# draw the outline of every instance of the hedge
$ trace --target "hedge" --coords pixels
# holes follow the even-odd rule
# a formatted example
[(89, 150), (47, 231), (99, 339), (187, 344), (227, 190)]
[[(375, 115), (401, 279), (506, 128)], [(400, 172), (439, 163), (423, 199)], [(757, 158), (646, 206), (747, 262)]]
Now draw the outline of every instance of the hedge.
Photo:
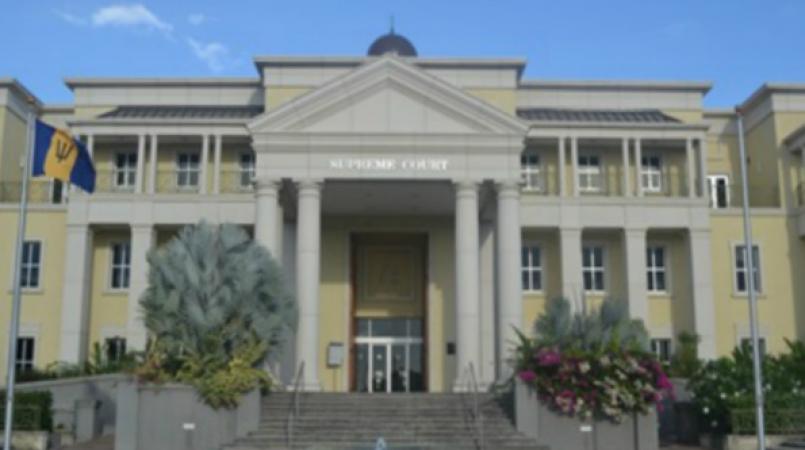
[[(13, 429), (17, 430), (26, 431), (51, 431), (53, 422), (52, 411), (52, 396), (50, 392), (46, 391), (34, 391), (30, 392), (15, 392), (14, 417)], [(0, 391), (0, 422), (4, 427), (5, 421), (6, 397), (5, 391)]]

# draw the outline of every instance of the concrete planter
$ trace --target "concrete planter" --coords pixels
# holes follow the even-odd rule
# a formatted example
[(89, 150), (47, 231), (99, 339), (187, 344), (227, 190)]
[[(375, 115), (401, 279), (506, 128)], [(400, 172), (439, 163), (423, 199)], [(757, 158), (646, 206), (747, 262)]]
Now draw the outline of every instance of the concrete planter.
[[(49, 433), (45, 431), (14, 431), (12, 434), (11, 445), (14, 450), (47, 450), (49, 447)], [(3, 439), (4, 434), (0, 432), (0, 439)]]
[(540, 402), (534, 390), (517, 380), (515, 388), (515, 417), (517, 430), (553, 449), (572, 450), (655, 450), (659, 449), (657, 417), (655, 413), (636, 416), (617, 424), (607, 421), (585, 421), (556, 414)]
[(237, 408), (215, 410), (205, 404), (198, 396), (194, 388), (188, 385), (174, 384), (157, 385), (132, 383), (128, 385), (120, 385), (117, 394), (117, 419), (115, 441), (115, 450), (218, 450), (224, 445), (257, 429), (259, 424), (261, 400), (259, 390), (255, 390), (243, 396)]

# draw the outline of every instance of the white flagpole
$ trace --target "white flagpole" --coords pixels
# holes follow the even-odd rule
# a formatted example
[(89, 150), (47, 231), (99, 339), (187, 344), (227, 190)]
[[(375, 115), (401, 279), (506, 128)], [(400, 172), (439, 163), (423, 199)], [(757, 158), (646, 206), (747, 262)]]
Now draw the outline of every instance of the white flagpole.
[(759, 343), (757, 301), (754, 274), (755, 268), (748, 191), (748, 178), (746, 164), (746, 153), (744, 141), (744, 135), (742, 111), (736, 106), (742, 191), (743, 202), (744, 248), (744, 259), (747, 272), (747, 282), (749, 301), (751, 337), (752, 343), (752, 350), (757, 434), (759, 450), (766, 450), (764, 407), (764, 397), (762, 377), (761, 359)]
[(11, 450), (11, 439), (13, 416), (17, 340), (19, 326), (21, 303), (21, 263), (27, 217), (28, 187), (32, 163), (34, 140), (35, 116), (33, 112), (29, 112), (27, 118), (27, 147), (25, 157), (23, 161), (23, 168), (20, 207), (18, 221), (18, 230), (16, 244), (13, 275), (13, 286), (12, 309), (9, 331), (8, 344), (5, 422), (3, 450)]

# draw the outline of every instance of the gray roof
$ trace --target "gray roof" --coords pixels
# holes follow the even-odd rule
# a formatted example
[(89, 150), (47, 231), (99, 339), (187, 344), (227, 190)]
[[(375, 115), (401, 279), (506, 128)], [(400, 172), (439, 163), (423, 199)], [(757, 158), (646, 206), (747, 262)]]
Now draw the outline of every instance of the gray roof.
[(106, 119), (249, 119), (258, 115), (262, 112), (262, 107), (258, 106), (168, 106), (160, 105), (158, 106), (122, 106), (100, 115), (99, 118)]
[(619, 123), (679, 123), (680, 121), (656, 109), (632, 110), (597, 110), (550, 108), (522, 108), (517, 110), (517, 116), (525, 120), (536, 121), (565, 122), (596, 122)]

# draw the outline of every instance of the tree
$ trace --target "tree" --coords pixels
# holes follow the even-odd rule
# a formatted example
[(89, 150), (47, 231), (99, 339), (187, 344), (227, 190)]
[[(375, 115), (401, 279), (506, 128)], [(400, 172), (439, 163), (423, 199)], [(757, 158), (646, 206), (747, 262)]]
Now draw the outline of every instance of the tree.
[[(225, 379), (222, 373), (236, 369), (259, 369), (269, 354), (278, 350), (296, 322), (295, 304), (287, 289), (279, 266), (266, 249), (251, 239), (241, 227), (230, 224), (217, 226), (203, 222), (197, 225), (185, 227), (178, 236), (163, 247), (149, 251), (149, 285), (140, 301), (146, 326), (151, 336), (149, 355), (140, 374), (147, 379), (155, 380), (175, 378), (201, 386), (208, 386), (211, 379)], [(213, 403), (219, 403), (219, 399), (210, 399), (202, 390), (202, 395)], [(228, 405), (233, 396), (229, 396), (221, 404)]]

